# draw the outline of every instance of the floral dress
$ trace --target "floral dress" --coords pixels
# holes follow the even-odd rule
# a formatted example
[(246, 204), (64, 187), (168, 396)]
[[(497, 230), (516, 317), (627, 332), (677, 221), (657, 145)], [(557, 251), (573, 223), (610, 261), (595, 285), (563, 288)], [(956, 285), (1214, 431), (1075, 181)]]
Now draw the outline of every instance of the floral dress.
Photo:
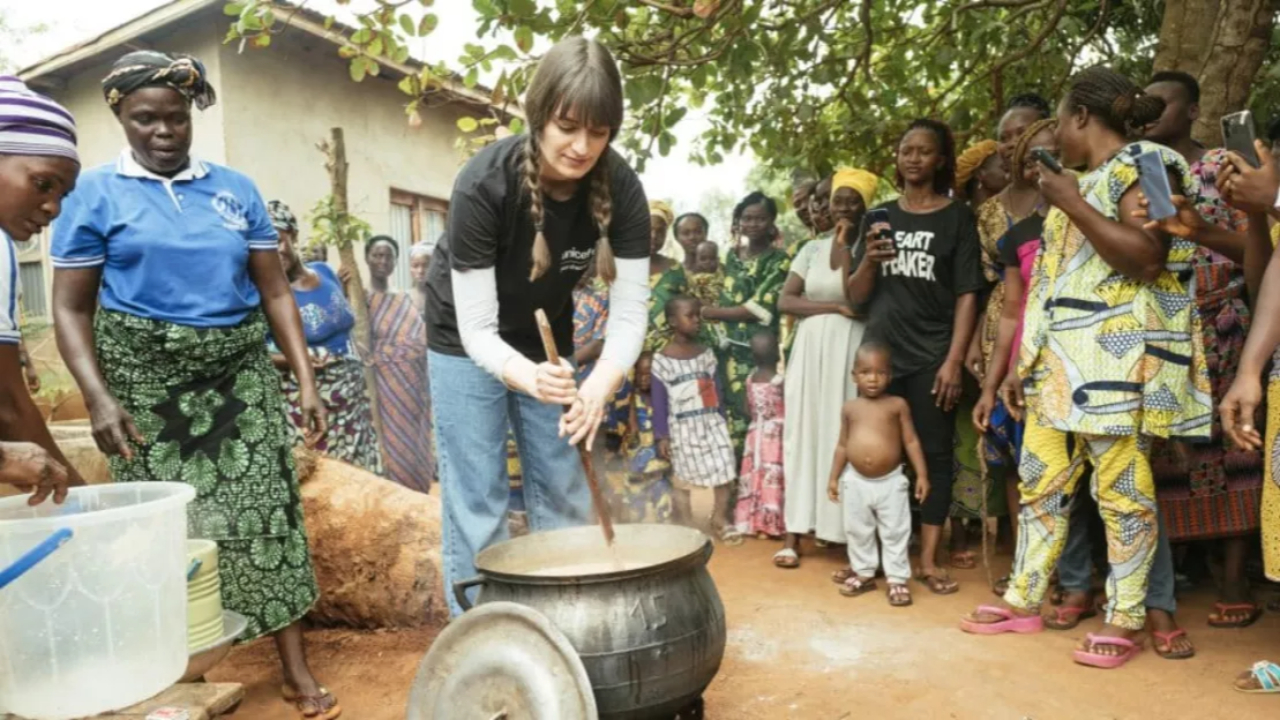
[(724, 322), (727, 345), (717, 355), (725, 383), (727, 418), (735, 449), (741, 455), (749, 422), (746, 407), (746, 380), (754, 370), (750, 344), (751, 337), (760, 330), (771, 330), (776, 334), (779, 329), (778, 301), (790, 267), (791, 260), (786, 251), (772, 248), (754, 257), (743, 259), (734, 251), (727, 255), (724, 269), (726, 280), (720, 303), (721, 308), (743, 306), (749, 309), (755, 317), (751, 322)]
[[(1161, 510), (1171, 539), (1175, 542), (1242, 535), (1258, 530), (1264, 474), (1261, 453), (1238, 448), (1222, 434), (1219, 415), (1214, 413), (1209, 443), (1190, 445), (1189, 468), (1168, 443), (1156, 442), (1151, 456)], [(1191, 260), (1195, 273), (1195, 294), (1215, 407), (1220, 402), (1234, 381), (1251, 321), (1242, 266), (1200, 245)], [(1191, 166), (1196, 208), (1206, 220), (1231, 231), (1246, 232), (1248, 224), (1247, 215), (1226, 205), (1216, 187), (1217, 173), (1225, 159), (1225, 150), (1215, 148)]]
[(740, 473), (738, 495), (734, 516), (734, 523), (739, 532), (750, 534), (762, 533), (771, 537), (780, 537), (787, 532), (783, 514), (784, 490), (783, 444), (785, 409), (784, 377), (779, 374), (766, 383), (748, 379), (747, 393), (751, 419)]

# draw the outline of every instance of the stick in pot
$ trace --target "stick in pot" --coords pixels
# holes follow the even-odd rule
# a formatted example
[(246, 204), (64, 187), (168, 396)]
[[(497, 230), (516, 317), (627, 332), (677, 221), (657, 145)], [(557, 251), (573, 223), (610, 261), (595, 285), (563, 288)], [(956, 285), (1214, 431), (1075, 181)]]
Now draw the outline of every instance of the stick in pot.
[[(615, 535), (612, 522), (606, 502), (595, 475), (590, 451), (584, 441), (578, 448), (596, 513), (607, 544), (613, 545)], [(535, 316), (548, 362), (558, 364), (560, 360), (550, 324), (543, 309), (536, 309)]]

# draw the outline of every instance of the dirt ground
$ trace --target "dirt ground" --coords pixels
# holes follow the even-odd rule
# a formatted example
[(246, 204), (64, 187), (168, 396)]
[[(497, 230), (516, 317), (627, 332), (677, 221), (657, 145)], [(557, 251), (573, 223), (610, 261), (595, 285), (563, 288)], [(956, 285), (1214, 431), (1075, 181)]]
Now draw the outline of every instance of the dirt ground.
[[(1213, 593), (1202, 589), (1183, 599), (1180, 617), (1198, 648), (1198, 656), (1186, 661), (1164, 661), (1148, 650), (1118, 672), (1101, 671), (1074, 665), (1069, 656), (1076, 639), (1101, 624), (1100, 618), (1084, 622), (1075, 632), (976, 638), (956, 629), (959, 616), (990, 598), (983, 569), (954, 573), (964, 584), (960, 593), (947, 597), (930, 596), (922, 585), (913, 585), (916, 605), (903, 609), (889, 608), (882, 592), (853, 599), (842, 598), (827, 577), (842, 561), (836, 551), (807, 548), (801, 569), (782, 572), (768, 563), (778, 543), (751, 540), (739, 548), (717, 547), (710, 566), (727, 612), (728, 648), (720, 673), (706, 694), (708, 717), (719, 720), (899, 718), (951, 718), (961, 720), (1052, 720), (1146, 718), (1280, 718), (1280, 697), (1238, 694), (1231, 687), (1231, 678), (1260, 658), (1280, 659), (1280, 616), (1269, 614), (1248, 630), (1212, 630), (1204, 624)], [(436, 631), (365, 633), (331, 630), (309, 633), (310, 654), (319, 677), (340, 697), (348, 718), (355, 720), (403, 720), (412, 678)], [(209, 679), (246, 683), (247, 698), (235, 717), (256, 720), (292, 720), (297, 715), (278, 699), (278, 668), (269, 642), (238, 649)]]

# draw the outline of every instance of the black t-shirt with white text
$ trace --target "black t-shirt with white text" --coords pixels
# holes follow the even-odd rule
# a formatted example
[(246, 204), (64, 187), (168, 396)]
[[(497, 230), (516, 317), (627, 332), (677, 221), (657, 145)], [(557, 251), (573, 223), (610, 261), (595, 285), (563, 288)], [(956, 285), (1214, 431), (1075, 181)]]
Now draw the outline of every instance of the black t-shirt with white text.
[[(544, 235), (553, 258), (549, 270), (535, 282), (529, 282), (535, 229), (530, 213), (530, 195), (524, 190), (523, 151), (525, 136), (513, 136), (488, 145), (468, 162), (455, 180), (446, 231), (439, 240), (429, 270), (426, 297), (429, 348), (446, 355), (464, 356), (451, 283), (451, 271), (495, 268), (499, 307), (499, 336), (517, 351), (538, 363), (546, 359), (533, 313), (540, 307), (548, 314), (560, 355), (569, 358), (573, 353), (572, 291), (585, 270), (595, 261), (595, 247), (600, 234), (591, 209), (589, 180), (583, 180), (573, 198), (557, 202), (544, 193)], [(623, 259), (648, 258), (650, 249), (650, 223), (648, 205), (642, 185), (633, 169), (610, 147), (600, 161), (610, 162), (612, 211), (609, 235), (614, 256)]]
[[(920, 214), (903, 211), (896, 200), (879, 206), (888, 211), (892, 237), (898, 250), (896, 259), (880, 265), (874, 291), (867, 305), (868, 319), (866, 337), (886, 343), (892, 351), (892, 364), (895, 375), (901, 376), (935, 368), (944, 360), (950, 348), (957, 297), (984, 289), (985, 281), (981, 267), (980, 247), (975, 215), (965, 203), (955, 201), (936, 211)], [(857, 268), (865, 253), (865, 242), (858, 242), (853, 267)], [(859, 237), (866, 238), (867, 224), (865, 218)]]

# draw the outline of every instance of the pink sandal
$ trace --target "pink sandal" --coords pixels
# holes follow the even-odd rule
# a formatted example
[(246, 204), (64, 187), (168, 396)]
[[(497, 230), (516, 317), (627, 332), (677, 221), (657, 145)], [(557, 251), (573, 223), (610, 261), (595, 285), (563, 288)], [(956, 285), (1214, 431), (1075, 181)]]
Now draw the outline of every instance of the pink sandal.
[(971, 634), (990, 635), (1009, 633), (1031, 634), (1041, 632), (1044, 626), (1043, 619), (1040, 615), (1020, 616), (1008, 609), (994, 606), (982, 605), (977, 608), (975, 614), (986, 614), (998, 616), (1005, 619), (991, 623), (986, 623), (966, 618), (962, 619), (960, 627), (964, 631)]
[(1077, 649), (1073, 653), (1073, 658), (1076, 663), (1092, 667), (1104, 669), (1115, 669), (1121, 667), (1138, 654), (1142, 648), (1141, 644), (1122, 637), (1098, 636), (1091, 633), (1086, 635), (1087, 640), (1090, 646), (1103, 645), (1125, 648), (1124, 652), (1119, 655), (1105, 655), (1090, 651)]

